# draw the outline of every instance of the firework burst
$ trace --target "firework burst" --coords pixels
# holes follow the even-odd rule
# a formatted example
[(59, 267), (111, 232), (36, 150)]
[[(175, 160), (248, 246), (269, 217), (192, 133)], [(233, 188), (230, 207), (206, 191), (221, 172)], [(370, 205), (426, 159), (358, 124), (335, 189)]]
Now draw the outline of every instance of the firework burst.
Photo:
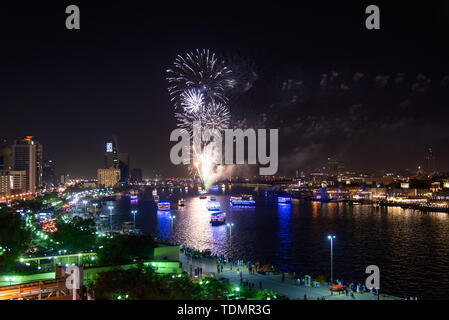
[(214, 101), (219, 101), (226, 103), (227, 99), (225, 92), (228, 86), (228, 78), (232, 71), (226, 67), (223, 60), (219, 60), (216, 55), (208, 50), (199, 50), (197, 49), (193, 52), (188, 53), (184, 56), (178, 55), (175, 60), (173, 68), (167, 69), (167, 79), (169, 86), (168, 90), (172, 101), (176, 107), (181, 106), (183, 95), (190, 89), (195, 89), (202, 93), (206, 103), (210, 103)]
[(201, 112), (202, 109), (204, 105), (204, 96), (199, 90), (193, 89), (189, 89), (181, 94), (180, 96), (181, 100), (181, 105), (186, 112), (189, 113), (196, 113)]
[(201, 141), (192, 144), (190, 157), (193, 161), (191, 171), (198, 175), (203, 183), (205, 188), (209, 189), (213, 181), (217, 176), (215, 170), (217, 161), (221, 156), (220, 151), (216, 150), (205, 135), (208, 130), (214, 135), (229, 127), (230, 121), (230, 113), (227, 104), (228, 99), (225, 93), (234, 88), (234, 81), (231, 76), (231, 72), (217, 56), (208, 50), (201, 50), (197, 50), (182, 56), (178, 55), (175, 60), (173, 68), (167, 70), (169, 86), (168, 91), (175, 108), (180, 107), (181, 111), (174, 113), (179, 127), (188, 132), (190, 136), (195, 138), (193, 126), (195, 122), (200, 123), (200, 132), (196, 139)]

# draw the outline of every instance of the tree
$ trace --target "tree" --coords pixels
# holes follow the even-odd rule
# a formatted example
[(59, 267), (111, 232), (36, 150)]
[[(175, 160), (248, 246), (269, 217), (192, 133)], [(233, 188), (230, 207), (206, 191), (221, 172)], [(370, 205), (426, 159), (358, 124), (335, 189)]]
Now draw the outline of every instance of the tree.
[(11, 212), (9, 212), (7, 208), (1, 208), (0, 213), (0, 271), (9, 271), (14, 265), (21, 254), (26, 250), (27, 246), (31, 239), (31, 232), (26, 229), (25, 223), (20, 214)]
[(136, 268), (125, 270), (116, 270), (100, 273), (94, 286), (96, 298), (102, 300), (116, 299), (120, 296), (123, 297), (128, 295), (129, 299), (138, 300), (182, 300), (201, 299), (202, 295), (202, 289), (200, 285), (192, 282), (188, 277), (184, 276), (179, 277), (168, 275), (159, 275), (150, 267), (144, 268)]
[(102, 248), (98, 251), (97, 256), (99, 264), (104, 265), (109, 265), (129, 263), (135, 259), (149, 259), (153, 257), (153, 252), (156, 245), (151, 237), (140, 235), (119, 235), (112, 238), (103, 238), (101, 242)]
[(83, 219), (77, 216), (68, 222), (60, 217), (58, 219), (56, 225), (57, 230), (54, 235), (54, 240), (63, 244), (64, 249), (71, 251), (82, 251), (89, 250), (94, 248), (97, 240), (95, 222), (91, 219)]

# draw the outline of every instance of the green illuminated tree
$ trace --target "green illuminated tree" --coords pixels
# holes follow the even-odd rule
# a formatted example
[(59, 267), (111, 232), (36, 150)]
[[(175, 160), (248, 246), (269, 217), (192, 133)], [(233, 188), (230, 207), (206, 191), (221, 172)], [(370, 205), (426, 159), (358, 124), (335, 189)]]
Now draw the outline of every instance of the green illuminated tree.
[(21, 215), (17, 213), (9, 212), (7, 208), (1, 208), (0, 213), (0, 271), (9, 271), (15, 264), (19, 256), (26, 251), (28, 244), (31, 239), (31, 233), (26, 228), (24, 219), (22, 219)]
[(91, 219), (83, 219), (76, 216), (69, 222), (64, 221), (62, 218), (58, 218), (56, 225), (57, 230), (54, 235), (54, 240), (61, 243), (63, 248), (70, 251), (83, 251), (93, 249), (95, 248), (97, 239), (95, 232), (96, 232), (95, 222)]

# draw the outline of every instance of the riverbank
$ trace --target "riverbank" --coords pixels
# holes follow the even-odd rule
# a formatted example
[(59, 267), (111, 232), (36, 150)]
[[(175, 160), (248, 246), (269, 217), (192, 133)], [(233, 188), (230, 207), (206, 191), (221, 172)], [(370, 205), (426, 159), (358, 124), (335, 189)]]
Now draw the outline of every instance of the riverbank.
[[(296, 280), (288, 276), (283, 277), (282, 274), (272, 274), (268, 273), (264, 274), (250, 272), (245, 265), (236, 266), (231, 263), (224, 263), (222, 269), (217, 273), (217, 264), (214, 257), (199, 257), (195, 258), (191, 255), (187, 255), (182, 251), (179, 256), (183, 271), (187, 272), (192, 278), (199, 278), (209, 276), (214, 276), (219, 279), (225, 279), (237, 287), (248, 283), (253, 284), (255, 289), (260, 289), (269, 291), (293, 299), (322, 300), (320, 299), (329, 300), (403, 300), (400, 298), (380, 293), (379, 297), (369, 292), (354, 292), (353, 295), (342, 293), (341, 294), (335, 293), (331, 294), (328, 282), (319, 287), (314, 287), (302, 285), (298, 285)], [(201, 268), (201, 272), (196, 275), (195, 269)]]

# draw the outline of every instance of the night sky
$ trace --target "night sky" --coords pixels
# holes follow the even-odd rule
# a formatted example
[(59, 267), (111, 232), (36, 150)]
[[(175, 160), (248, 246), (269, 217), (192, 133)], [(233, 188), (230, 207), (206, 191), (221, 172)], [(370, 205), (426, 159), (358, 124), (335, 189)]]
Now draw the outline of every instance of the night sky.
[[(323, 166), (328, 157), (339, 158), (348, 168), (366, 172), (412, 168), (424, 163), (426, 148), (432, 147), (437, 158), (437, 170), (449, 171), (449, 132), (448, 128), (449, 84), (448, 56), (449, 6), (448, 1), (395, 1), (395, 6), (383, 2), (343, 1), (275, 3), (258, 1), (251, 4), (224, 1), (167, 3), (165, 8), (151, 2), (117, 1), (47, 1), (47, 4), (0, 5), (0, 136), (12, 140), (30, 134), (44, 145), (45, 158), (56, 161), (58, 174), (68, 173), (74, 176), (95, 176), (96, 169), (103, 166), (104, 142), (114, 134), (118, 136), (120, 151), (130, 153), (131, 167), (142, 167), (147, 177), (155, 170), (166, 176), (187, 175), (185, 168), (171, 166), (169, 158), (169, 134), (176, 124), (167, 89), (166, 71), (177, 55), (196, 49), (210, 49), (224, 57), (234, 57), (234, 62), (248, 82), (246, 88), (231, 99), (230, 106), (234, 127), (280, 128), (280, 173), (293, 174), (296, 169), (311, 169)], [(381, 11), (381, 30), (369, 31), (365, 28), (365, 7), (370, 4), (378, 4)], [(79, 5), (81, 13), (81, 30), (67, 30), (65, 8), (70, 4)]]

